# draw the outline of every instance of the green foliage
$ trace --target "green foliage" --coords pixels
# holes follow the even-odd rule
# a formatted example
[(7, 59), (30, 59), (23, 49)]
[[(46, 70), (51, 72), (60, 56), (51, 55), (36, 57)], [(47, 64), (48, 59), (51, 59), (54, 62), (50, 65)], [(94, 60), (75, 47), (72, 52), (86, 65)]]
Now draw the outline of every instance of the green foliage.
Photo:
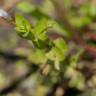
[(33, 30), (34, 34), (33, 32), (34, 36), (34, 41), (32, 41), (36, 44), (35, 45), (39, 47), (39, 48), (44, 46), (45, 44), (46, 46), (46, 41), (48, 41), (48, 38), (45, 32), (46, 32), (47, 28), (50, 27), (47, 20), (45, 19), (40, 20), (37, 24), (36, 27), (35, 26)]
[(72, 18), (71, 22), (72, 24), (73, 25), (78, 28), (80, 28), (89, 24), (90, 24), (91, 20), (91, 18), (87, 17), (74, 17), (76, 18)]
[[(57, 24), (56, 22), (52, 20), (48, 20), (44, 18), (45, 19), (42, 19), (39, 21), (38, 22), (34, 27), (31, 27), (30, 23), (23, 17), (20, 15), (16, 14), (16, 19), (15, 17), (16, 23), (16, 29), (20, 35), (22, 37), (27, 39), (32, 40), (32, 41), (36, 48), (37, 45), (37, 48), (42, 48), (46, 49), (47, 48), (46, 45), (47, 45), (51, 47), (52, 47), (50, 51), (46, 53), (46, 58), (49, 60), (55, 61), (54, 62), (56, 69), (60, 69), (59, 68), (60, 61), (63, 61), (67, 53), (68, 49), (68, 47), (64, 40), (62, 38), (51, 41), (49, 40), (47, 35), (46, 34), (47, 29), (53, 27), (51, 28), (56, 28)], [(34, 57), (32, 56), (33, 57), (31, 58), (38, 57), (39, 60), (39, 58), (40, 56), (42, 60), (42, 56), (39, 54), (41, 54), (39, 50), (38, 53), (37, 51), (35, 55), (34, 53)], [(58, 28), (60, 28), (59, 25)], [(38, 62), (38, 60), (36, 61)]]
[[(74, 48), (76, 52), (74, 52), (69, 56), (70, 52), (69, 43), (67, 45), (66, 41), (70, 43), (73, 38), (71, 38), (71, 32), (70, 33), (64, 25), (62, 28), (62, 24), (56, 20), (48, 14), (47, 13), (52, 11), (53, 12), (52, 16), (54, 13), (53, 6), (51, 1), (46, 0), (46, 1), (43, 2), (42, 7), (41, 6), (37, 7), (32, 5), (32, 7), (29, 3), (23, 2), (17, 6), (19, 9), (25, 13), (30, 13), (30, 16), (34, 18), (32, 18), (32, 23), (31, 23), (23, 16), (18, 13), (15, 16), (16, 31), (17, 31), (19, 35), (25, 39), (32, 41), (34, 47), (30, 52), (30, 53), (27, 58), (30, 62), (34, 63), (41, 68), (44, 65), (49, 66), (51, 67), (47, 67), (48, 69), (44, 68), (43, 73), (45, 72), (45, 77), (41, 76), (43, 77), (43, 80), (40, 80), (45, 82), (47, 81), (49, 85), (55, 83), (53, 82), (57, 82), (62, 76), (60, 75), (63, 75), (63, 79), (65, 78), (70, 79), (69, 82), (69, 87), (74, 87), (80, 90), (83, 90), (85, 87), (85, 79), (82, 73), (76, 70), (77, 65), (80, 59), (81, 54), (84, 52), (84, 49), (79, 46), (75, 45), (76, 49)], [(96, 15), (95, 8), (96, 10), (95, 6), (89, 5), (90, 4), (81, 5), (79, 9), (78, 7), (74, 12), (70, 9), (71, 7), (70, 0), (64, 0), (65, 7), (71, 10), (70, 14), (68, 13), (69, 22), (71, 23), (74, 28), (77, 28), (81, 30), (84, 26), (88, 26), (92, 21), (92, 20)], [(46, 33), (50, 32), (48, 31), (56, 33), (56, 35), (61, 35), (56, 37), (55, 40), (53, 35), (53, 39), (50, 39), (50, 36)], [(70, 38), (72, 39), (70, 41), (68, 38), (68, 40), (62, 37)], [(78, 9), (78, 11), (77, 13), (73, 13), (77, 10)], [(49, 6), (47, 6), (47, 2), (49, 5)], [(78, 49), (80, 51), (77, 51), (77, 47)], [(49, 8), (48, 10), (49, 7), (50, 5), (50, 10)], [(64, 22), (65, 24), (67, 23), (65, 22)], [(52, 69), (52, 70), (49, 69), (53, 68)], [(77, 15), (79, 14), (80, 16)], [(67, 57), (68, 55), (69, 57)]]
[(45, 54), (44, 50), (36, 49), (32, 51), (28, 56), (28, 61), (29, 61), (36, 64), (45, 64), (47, 59)]
[(91, 4), (87, 3), (88, 4), (85, 4), (80, 7), (80, 11), (83, 15), (88, 16), (92, 17), (91, 18), (96, 16), (96, 5), (95, 4)]
[[(96, 3), (95, 5), (96, 0), (42, 0), (20, 0), (20, 2), (16, 5), (15, 9), (16, 13), (15, 14), (15, 18), (10, 20), (4, 19), (3, 24), (7, 23), (14, 24), (15, 28), (16, 31), (18, 35), (14, 34), (12, 29), (12, 33), (9, 37), (10, 32), (6, 31), (7, 33), (8, 34), (4, 33), (4, 30), (0, 30), (2, 33), (0, 31), (0, 51), (1, 49), (0, 56), (0, 71), (0, 89), (5, 88), (4, 91), (7, 87), (6, 86), (7, 84), (9, 88), (11, 84), (11, 81), (14, 87), (14, 80), (19, 81), (19, 77), (22, 82), (22, 77), (24, 80), (24, 82), (20, 83), (20, 87), (18, 86), (20, 82), (16, 82), (18, 83), (14, 88), (14, 90), (16, 86), (16, 93), (15, 90), (11, 94), (9, 91), (8, 96), (15, 96), (15, 94), (19, 96), (23, 91), (23, 87), (25, 91), (26, 90), (23, 95), (30, 96), (28, 95), (37, 96), (49, 96), (51, 95), (46, 93), (55, 93), (50, 96), (61, 96), (63, 94), (62, 91), (65, 93), (64, 96), (67, 94), (66, 89), (73, 88), (77, 90), (83, 91), (90, 87), (92, 87), (96, 86), (96, 78), (94, 70), (95, 70), (95, 64), (91, 64), (96, 62), (94, 58), (92, 58), (92, 56), (94, 57), (91, 53), (95, 55), (96, 40), (95, 36), (96, 30)], [(88, 91), (83, 94), (79, 95), (82, 96), (95, 96), (96, 92), (96, 90), (92, 91), (89, 90), (89, 94)], [(7, 58), (8, 63), (7, 67), (5, 58)], [(53, 2), (58, 1), (57, 5)], [(52, 92), (55, 88), (56, 93)], [(74, 96), (80, 96), (78, 95), (70, 94)], [(8, 54), (12, 51), (14, 53), (10, 54)], [(3, 72), (3, 67), (6, 71)], [(10, 70), (10, 65), (12, 70), (11, 72)], [(91, 36), (87, 36), (91, 34), (93, 35)], [(58, 5), (60, 2), (61, 6)], [(3, 34), (5, 37), (1, 36)], [(19, 35), (21, 38), (17, 37)], [(9, 1), (13, 1), (11, 0), (6, 0)], [(12, 82), (11, 80), (10, 78), (12, 78)], [(14, 20), (15, 19), (15, 21), (11, 21)], [(91, 48), (94, 47), (94, 49)], [(66, 9), (61, 9), (64, 8)], [(4, 41), (6, 40), (7, 42)], [(88, 43), (88, 48), (87, 46)], [(12, 63), (11, 61), (12, 58)], [(13, 64), (8, 64), (11, 63)]]
[(29, 13), (35, 10), (35, 6), (25, 1), (22, 2), (17, 5), (17, 8), (23, 12), (28, 13)]
[[(67, 45), (63, 39), (62, 38), (51, 41), (49, 40), (47, 35), (46, 34), (47, 29), (53, 27), (51, 28), (56, 28), (57, 25), (57, 28), (61, 28), (59, 27), (58, 27), (56, 22), (52, 20), (48, 20), (44, 18), (45, 19), (42, 19), (39, 21), (38, 22), (35, 26), (36, 27), (31, 27), (30, 23), (23, 17), (20, 15), (16, 14), (16, 19), (15, 17), (16, 21), (16, 30), (20, 32), (17, 33), (19, 33), (21, 37), (31, 40), (32, 40), (32, 41), (36, 48), (37, 45), (37, 48), (45, 48), (46, 50), (46, 45), (50, 46), (51, 47), (52, 47), (50, 51), (46, 53), (47, 59), (54, 61), (55, 67), (55, 68), (59, 70), (59, 67), (60, 61), (63, 61), (67, 53), (68, 49)], [(38, 51), (38, 56), (36, 55), (37, 57), (39, 56), (43, 57), (39, 54), (40, 51)], [(32, 57), (34, 58), (33, 55)], [(34, 55), (35, 57), (35, 54)]]
[(15, 19), (16, 25), (16, 29), (19, 35), (24, 38), (29, 39), (31, 39), (33, 35), (32, 34), (31, 29), (31, 25), (30, 24), (25, 18), (18, 14), (16, 14)]
[(70, 60), (70, 67), (76, 68), (77, 64), (78, 60), (79, 62), (80, 54), (81, 56), (84, 51), (85, 50), (81, 48), (79, 51), (79, 53), (78, 51), (75, 55), (71, 56), (69, 60)]
[(84, 80), (85, 82), (85, 80), (83, 75), (79, 73), (77, 74), (75, 75), (77, 76), (72, 77), (72, 78), (69, 83), (70, 88), (71, 87), (74, 87), (80, 90), (84, 90), (85, 84)]
[(66, 44), (63, 39), (59, 38), (61, 39), (58, 39), (53, 42), (54, 44), (54, 45), (51, 50), (47, 53), (47, 58), (53, 61), (54, 61), (55, 67), (58, 71), (60, 68), (59, 69), (60, 65), (59, 67), (60, 61), (63, 61), (65, 57), (68, 50), (68, 48)]
[[(31, 41), (35, 44), (33, 45), (37, 45), (39, 47), (42, 45), (38, 43), (40, 42), (38, 41), (42, 42), (40, 41), (44, 41), (48, 38), (47, 37), (45, 34), (45, 28), (48, 27), (49, 27), (49, 26), (46, 19), (43, 19), (37, 23), (39, 24), (35, 25), (37, 26), (33, 28), (27, 20), (22, 16), (18, 14), (17, 13), (15, 17), (17, 18), (15, 18), (16, 22), (16, 29), (20, 36), (26, 39), (33, 40)], [(39, 31), (38, 29), (39, 27)]]
[(69, 63), (70, 61), (69, 66), (67, 66), (64, 76), (69, 79), (70, 79), (69, 84), (70, 87), (74, 87), (80, 90), (83, 90), (85, 86), (84, 82), (85, 84), (85, 79), (82, 73), (81, 73), (75, 69), (77, 66), (77, 64), (79, 60), (80, 56), (83, 52), (85, 50), (82, 49), (77, 52), (77, 53), (70, 57), (69, 61)]

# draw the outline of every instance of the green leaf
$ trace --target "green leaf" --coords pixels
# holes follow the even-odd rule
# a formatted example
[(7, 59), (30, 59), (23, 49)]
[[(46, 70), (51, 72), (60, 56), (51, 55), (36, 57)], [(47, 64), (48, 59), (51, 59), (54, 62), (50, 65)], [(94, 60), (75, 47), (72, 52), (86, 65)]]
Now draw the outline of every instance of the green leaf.
[(71, 22), (74, 26), (79, 28), (89, 24), (91, 22), (91, 18), (87, 17), (75, 17), (71, 19)]
[(45, 46), (49, 44), (49, 40), (47, 35), (46, 34), (46, 30), (47, 32), (48, 28), (52, 27), (53, 24), (50, 22), (50, 20), (44, 18), (42, 19), (35, 25), (34, 30), (34, 38), (35, 36), (34, 42), (35, 42), (37, 47), (39, 48), (43, 48)]
[(61, 39), (54, 40), (53, 44), (54, 42), (54, 47), (52, 47), (52, 48), (46, 55), (48, 59), (54, 61), (54, 65), (57, 70), (61, 69), (59, 67), (60, 62), (63, 60), (64, 60), (65, 57), (68, 50), (68, 48), (66, 44), (63, 39), (59, 38)]
[(76, 74), (76, 75), (72, 77), (70, 81), (69, 80), (69, 85), (70, 87), (74, 87), (80, 90), (83, 90), (85, 87), (85, 79), (83, 75), (80, 73), (78, 72), (74, 74)]
[(62, 0), (64, 1), (64, 5), (65, 7), (69, 7), (71, 4), (70, 0)]
[(45, 55), (45, 52), (44, 51), (39, 49), (34, 49), (36, 50), (31, 50), (33, 51), (29, 54), (28, 59), (30, 62), (37, 64), (45, 64), (45, 63), (47, 59)]
[(62, 53), (58, 48), (54, 47), (46, 54), (46, 56), (49, 60), (54, 61), (54, 65), (57, 70), (61, 69), (59, 68), (60, 60), (61, 62), (64, 58), (62, 57), (64, 57)]
[(64, 40), (61, 38), (54, 40), (54, 43), (57, 48), (61, 50), (60, 51), (64, 54), (66, 54), (67, 50), (68, 52), (68, 47)]
[(55, 69), (60, 70), (60, 61), (57, 60), (56, 59), (54, 63)]
[(51, 1), (52, 0), (44, 0), (41, 5), (40, 7), (40, 11), (42, 11), (42, 13), (51, 15), (54, 14), (54, 7)]
[(96, 4), (92, 4), (94, 3), (90, 4), (88, 3), (83, 5), (82, 5), (80, 9), (80, 13), (81, 13), (86, 16), (88, 16), (95, 17), (96, 15)]
[(81, 54), (84, 52), (84, 49), (80, 49), (75, 55), (71, 56), (70, 60), (69, 58), (70, 62), (70, 66), (74, 68), (75, 68), (77, 64)]
[(48, 58), (54, 61), (56, 60), (60, 61), (64, 59), (68, 50), (68, 48), (66, 44), (63, 39), (59, 38), (61, 39), (54, 40), (53, 44), (54, 42), (54, 47), (52, 47), (52, 49), (48, 52), (50, 53), (47, 53)]
[(90, 16), (95, 17), (96, 15), (96, 5), (95, 4), (91, 4), (89, 8), (89, 9), (90, 14), (89, 12)]
[(35, 35), (35, 37), (43, 41), (47, 39), (48, 38), (46, 34), (47, 29), (50, 27), (52, 27), (52, 24), (50, 24), (49, 20), (48, 20), (44, 18), (40, 20), (37, 24), (34, 29)]
[(19, 14), (16, 14), (15, 16), (16, 30), (21, 37), (28, 39), (32, 39), (32, 35), (33, 37), (32, 33), (32, 29), (30, 24), (24, 17)]
[(71, 36), (70, 32), (69, 32), (62, 26), (56, 21), (54, 20), (49, 20), (50, 24), (53, 24), (52, 29), (56, 31), (57, 33), (62, 35), (63, 36), (70, 37)]
[(88, 3), (84, 4), (81, 6), (79, 11), (81, 11), (79, 12), (85, 16), (88, 16), (89, 14), (90, 5), (91, 4)]
[(24, 12), (28, 13), (34, 11), (35, 10), (35, 6), (34, 6), (31, 4), (25, 1), (22, 2), (17, 5), (17, 8)]

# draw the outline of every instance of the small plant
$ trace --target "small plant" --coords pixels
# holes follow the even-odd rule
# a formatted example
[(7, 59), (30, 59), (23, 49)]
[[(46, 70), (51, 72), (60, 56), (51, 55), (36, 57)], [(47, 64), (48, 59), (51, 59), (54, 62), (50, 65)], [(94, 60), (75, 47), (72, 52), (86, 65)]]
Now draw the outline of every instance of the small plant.
[[(84, 48), (78, 47), (78, 49), (75, 48), (77, 51), (78, 52), (72, 55), (73, 56), (69, 55), (71, 50), (70, 50), (68, 42), (64, 39), (64, 37), (69, 38), (71, 38), (71, 33), (67, 31), (65, 26), (64, 28), (61, 23), (56, 20), (48, 16), (43, 16), (39, 13), (38, 15), (40, 15), (40, 19), (37, 18), (39, 17), (35, 17), (36, 19), (36, 23), (31, 24), (31, 22), (30, 22), (20, 14), (18, 13), (16, 13), (15, 16), (15, 22), (16, 28), (15, 28), (19, 35), (23, 38), (31, 41), (32, 43), (33, 48), (34, 52), (29, 56), (29, 60), (34, 63), (39, 64), (40, 69), (42, 70), (42, 74), (45, 75), (51, 76), (52, 73), (55, 72), (57, 73), (57, 76), (55, 82), (51, 81), (53, 80), (51, 79), (56, 76), (54, 74), (52, 78), (50, 78), (51, 82), (55, 83), (56, 82), (57, 82), (59, 77), (59, 79), (62, 77), (58, 75), (61, 73), (63, 73), (63, 78), (69, 79), (73, 76), (70, 72), (71, 72), (70, 70), (71, 68), (72, 72), (76, 72), (76, 74), (74, 73), (72, 74), (76, 75), (71, 81), (69, 85), (75, 87), (82, 89), (84, 88), (84, 79), (82, 74), (75, 70), (76, 67), (81, 54), (84, 52)], [(24, 7), (25, 8), (24, 6), (28, 6), (27, 3), (22, 2), (24, 3), (20, 5), (18, 5), (20, 9), (24, 11), (22, 8)], [(53, 30), (55, 32), (53, 36), (50, 35), (48, 35), (52, 33)], [(78, 79), (79, 76), (81, 78), (79, 82), (77, 79)], [(34, 6), (34, 10), (31, 11), (37, 10), (36, 9)], [(55, 39), (54, 36), (57, 35), (57, 36)], [(29, 10), (28, 12), (30, 13)], [(67, 62), (66, 60), (67, 58)], [(67, 72), (68, 70), (69, 72)], [(74, 82), (75, 80), (75, 84)], [(81, 80), (81, 84), (80, 82)]]
[[(55, 91), (58, 91), (59, 86), (62, 90), (67, 90), (66, 86), (71, 88), (75, 88), (79, 90), (84, 90), (86, 87), (86, 78), (82, 71), (78, 68), (78, 64), (83, 61), (89, 58), (93, 59), (92, 60), (96, 59), (96, 44), (93, 42), (96, 42), (96, 28), (92, 27), (92, 23), (95, 27), (94, 21), (96, 18), (96, 11), (95, 13), (96, 7), (92, 5), (94, 4), (85, 3), (81, 4), (77, 6), (71, 4), (69, 1), (65, 0), (60, 0), (62, 1), (56, 0), (45, 0), (40, 4), (42, 5), (31, 4), (25, 1), (18, 3), (16, 7), (19, 12), (15, 13), (14, 19), (13, 21), (9, 20), (12, 24), (14, 24), (16, 32), (18, 33), (20, 37), (29, 41), (31, 41), (32, 45), (32, 47), (30, 52), (31, 53), (26, 56), (28, 61), (38, 66), (38, 71), (36, 71), (36, 78), (40, 77), (39, 86), (47, 86), (45, 89), (48, 91), (51, 87), (55, 85), (55, 84), (58, 85)], [(89, 32), (85, 32), (86, 30), (91, 31), (93, 31), (93, 33)], [(47, 14), (51, 12), (53, 12), (52, 16), (49, 14)], [(64, 80), (68, 82), (65, 84)], [(42, 73), (38, 75), (39, 74), (37, 72)], [(56, 96), (60, 96), (59, 95), (56, 95)], [(60, 95), (61, 96), (63, 96), (64, 95)]]
[[(77, 28), (83, 28), (84, 26), (88, 26), (92, 21), (95, 15), (95, 13), (92, 13), (91, 15), (92, 10), (91, 12), (89, 8), (89, 12), (85, 7), (85, 11), (88, 11), (88, 13), (82, 13), (85, 15), (81, 18), (77, 17), (75, 11), (74, 12), (74, 16), (73, 14), (66, 14), (66, 7), (60, 7), (64, 5), (62, 4), (56, 0), (51, 1), (53, 2), (49, 1), (50, 6), (54, 6), (55, 9), (58, 14), (58, 20), (55, 19), (46, 14), (44, 14), (43, 9), (43, 8), (39, 6), (39, 10), (36, 6), (29, 4), (29, 6), (31, 7), (27, 7), (28, 9), (24, 10), (25, 7), (28, 6), (28, 3), (26, 3), (24, 2), (18, 5), (18, 8), (24, 12), (27, 13), (31, 14), (32, 17), (34, 17), (33, 21), (35, 20), (35, 24), (34, 22), (31, 24), (25, 17), (18, 13), (15, 16), (15, 22), (16, 28), (15, 28), (19, 35), (25, 39), (30, 40), (32, 43), (33, 48), (34, 52), (28, 57), (30, 61), (37, 64), (40, 68), (41, 71), (42, 69), (42, 74), (49, 77), (51, 83), (55, 83), (58, 82), (58, 79), (62, 78), (63, 75), (63, 79), (70, 79), (68, 85), (71, 87), (75, 87), (78, 89), (83, 90), (85, 86), (85, 78), (83, 74), (77, 70), (76, 69), (78, 63), (82, 54), (86, 51), (94, 57), (96, 52), (95, 48), (89, 46), (82, 38), (79, 34), (81, 32), (76, 33)], [(76, 42), (72, 42), (73, 44), (73, 48), (70, 48), (71, 45), (70, 42), (70, 38), (73, 38)], [(81, 12), (81, 14), (84, 10), (81, 9), (85, 6), (81, 5), (80, 9), (79, 9)], [(67, 6), (72, 6), (68, 2), (65, 3), (69, 5)], [(68, 8), (69, 12), (71, 13), (71, 11), (70, 7)], [(44, 4), (48, 4), (47, 0), (46, 0)], [(67, 19), (68, 15), (71, 19), (69, 20)], [(52, 75), (55, 71), (57, 73), (53, 75)], [(71, 54), (72, 51), (74, 51), (74, 54)], [(53, 78), (56, 78), (54, 82)], [(53, 77), (50, 78), (51, 74)], [(69, 40), (64, 39), (67, 38), (69, 39)], [(77, 46), (76, 43), (77, 41), (78, 44)], [(88, 6), (87, 4), (86, 8)], [(51, 34), (54, 33), (54, 35)], [(34, 14), (35, 12), (35, 16)], [(63, 25), (62, 23), (63, 21)]]

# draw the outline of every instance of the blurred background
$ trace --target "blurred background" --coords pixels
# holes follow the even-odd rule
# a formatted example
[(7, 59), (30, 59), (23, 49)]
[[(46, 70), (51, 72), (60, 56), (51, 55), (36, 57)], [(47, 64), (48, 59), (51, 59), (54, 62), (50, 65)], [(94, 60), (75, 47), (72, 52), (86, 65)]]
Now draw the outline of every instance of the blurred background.
[[(58, 19), (59, 20), (57, 12), (52, 1), (53, 0), (0, 0), (0, 10), (3, 9), (8, 13), (9, 17), (3, 16), (0, 17), (0, 96), (96, 96), (96, 57), (94, 60), (94, 56), (91, 56), (88, 52), (84, 52), (75, 68), (68, 67), (64, 73), (63, 72), (64, 77), (61, 78), (60, 75), (62, 72), (61, 73), (57, 71), (49, 67), (51, 66), (46, 66), (43, 72), (44, 75), (41, 74), (41, 72), (40, 68), (42, 68), (44, 62), (46, 61), (40, 50), (36, 50), (35, 52), (31, 41), (21, 38), (17, 33), (12, 22), (14, 22), (14, 14), (17, 13), (21, 13), (24, 17), (28, 19), (33, 26), (43, 17), (48, 18)], [(89, 45), (94, 47), (95, 50), (96, 48), (96, 0), (59, 0), (59, 2), (64, 1), (63, 7), (64, 5), (66, 10), (67, 11), (65, 15), (69, 18), (69, 21), (76, 29), (80, 31), (80, 33), (84, 39)], [(51, 38), (57, 38), (62, 35), (63, 36), (64, 36), (72, 50), (77, 49), (75, 51), (70, 54), (73, 54), (77, 50), (79, 45), (78, 46), (72, 41), (72, 37), (70, 37), (70, 32), (66, 31), (67, 30), (59, 29), (57, 27), (58, 31), (54, 30), (49, 30), (50, 39)], [(69, 39), (67, 40), (66, 38), (70, 38), (70, 41)], [(2, 15), (2, 11), (1, 13), (0, 14)], [(10, 19), (11, 17), (12, 21)]]

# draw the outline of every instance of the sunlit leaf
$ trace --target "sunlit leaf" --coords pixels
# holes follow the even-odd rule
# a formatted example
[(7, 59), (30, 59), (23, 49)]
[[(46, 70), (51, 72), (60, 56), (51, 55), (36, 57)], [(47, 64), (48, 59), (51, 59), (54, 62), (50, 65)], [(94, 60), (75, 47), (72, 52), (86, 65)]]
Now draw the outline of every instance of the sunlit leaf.
[(67, 50), (68, 52), (68, 47), (65, 41), (61, 38), (54, 40), (54, 43), (57, 48), (61, 50), (60, 51), (64, 54), (66, 54)]
[(30, 24), (24, 17), (19, 14), (16, 14), (15, 17), (16, 26), (16, 30), (21, 37), (29, 39), (32, 39), (32, 35), (33, 37), (32, 33), (32, 29)]

